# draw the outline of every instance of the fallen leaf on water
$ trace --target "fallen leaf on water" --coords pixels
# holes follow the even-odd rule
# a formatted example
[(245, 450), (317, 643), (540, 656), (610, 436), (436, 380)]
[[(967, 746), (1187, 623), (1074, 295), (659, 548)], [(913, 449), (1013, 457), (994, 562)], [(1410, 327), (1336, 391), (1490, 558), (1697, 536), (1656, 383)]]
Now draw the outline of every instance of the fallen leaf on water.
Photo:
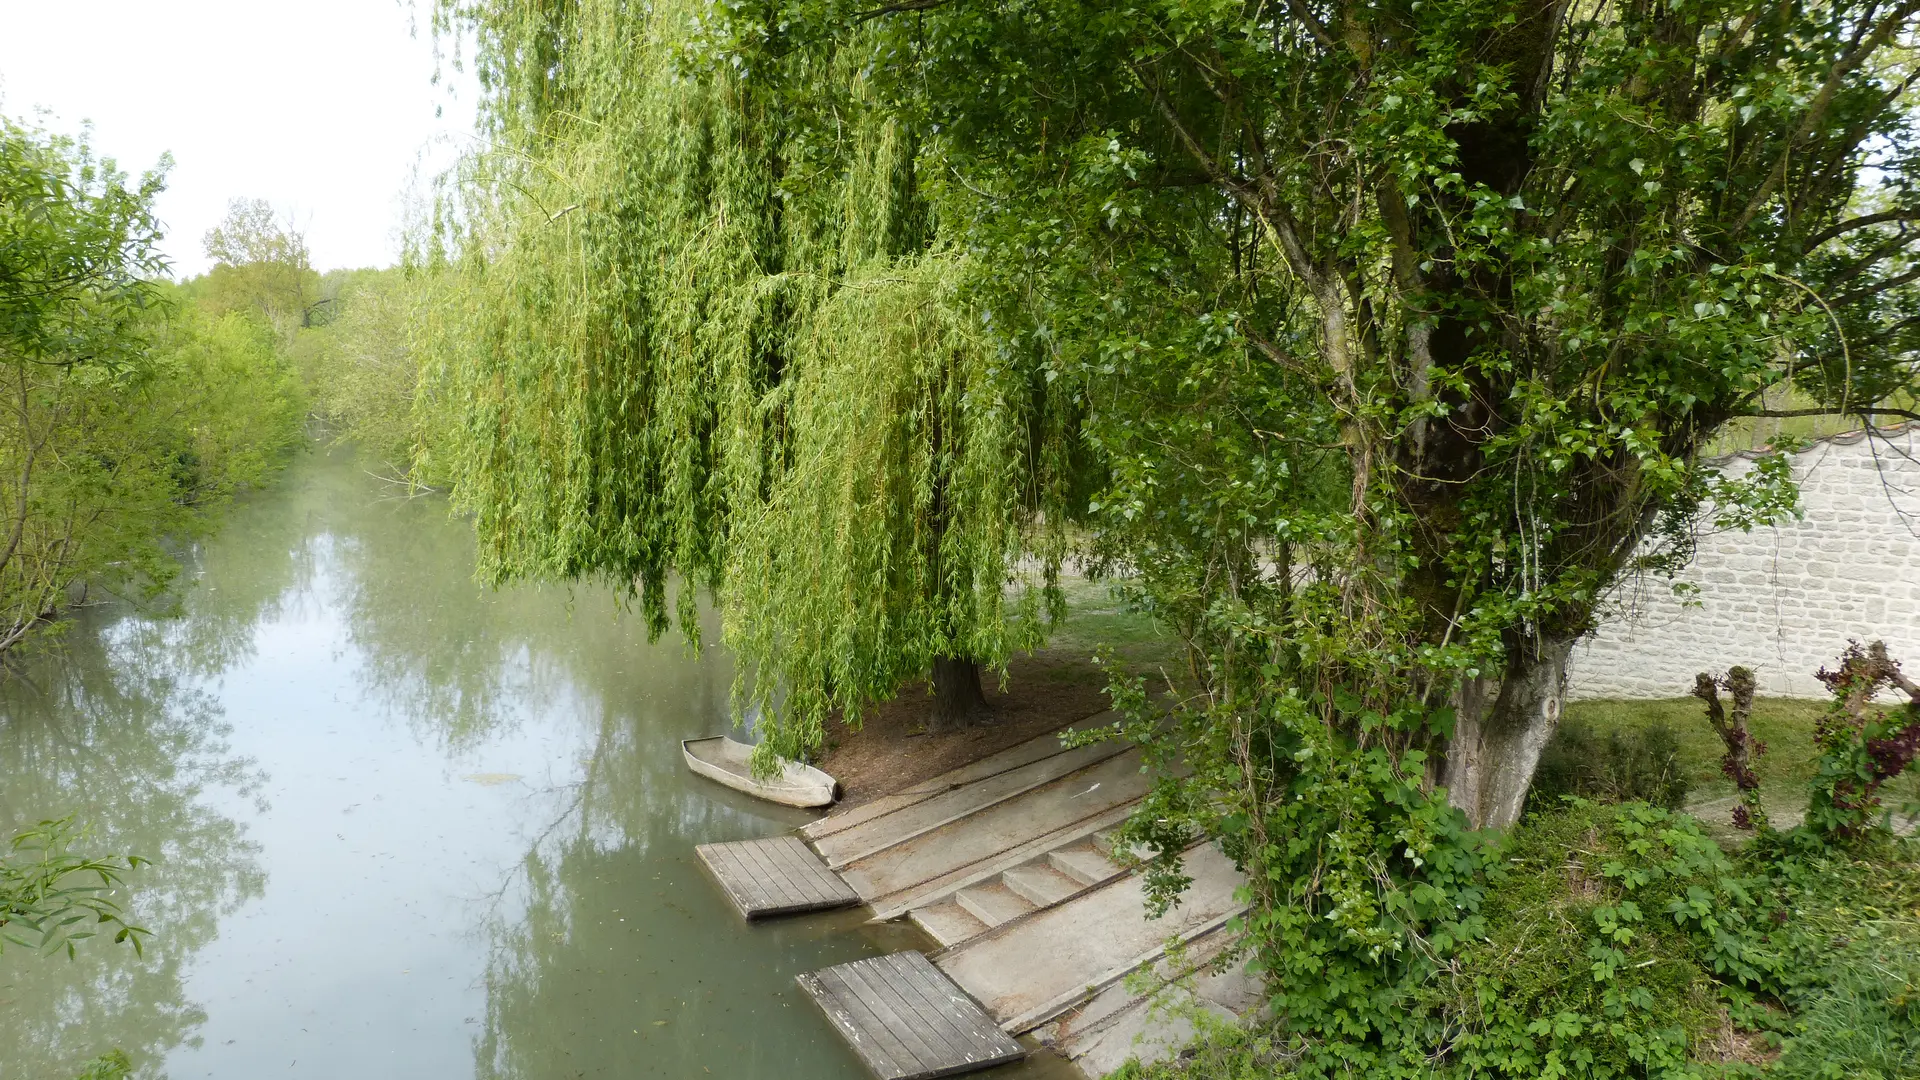
[(506, 773), (478, 773), (465, 776), (465, 780), (487, 786), (497, 786), (514, 782), (523, 778), (520, 774)]

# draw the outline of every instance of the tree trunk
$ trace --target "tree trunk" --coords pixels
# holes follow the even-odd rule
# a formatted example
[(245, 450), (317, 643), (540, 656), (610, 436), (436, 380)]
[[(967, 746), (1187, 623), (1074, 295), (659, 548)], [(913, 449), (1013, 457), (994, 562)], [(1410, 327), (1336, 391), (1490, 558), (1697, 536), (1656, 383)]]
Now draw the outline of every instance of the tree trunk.
[(935, 709), (928, 730), (937, 733), (949, 732), (976, 722), (984, 715), (987, 709), (977, 660), (963, 657), (943, 657), (934, 659), (931, 675)]
[(1450, 803), (1464, 811), (1475, 828), (1506, 828), (1517, 822), (1542, 752), (1556, 731), (1565, 699), (1567, 667), (1573, 641), (1552, 641), (1510, 650), (1507, 666), (1496, 682), (1490, 675), (1465, 681), (1456, 694), (1456, 726), (1448, 747), (1445, 778)]

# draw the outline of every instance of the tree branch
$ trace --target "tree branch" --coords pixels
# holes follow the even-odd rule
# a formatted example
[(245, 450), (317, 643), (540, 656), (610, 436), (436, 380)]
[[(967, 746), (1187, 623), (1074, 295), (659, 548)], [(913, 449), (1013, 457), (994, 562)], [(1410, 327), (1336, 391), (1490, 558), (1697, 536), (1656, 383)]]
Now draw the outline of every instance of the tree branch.
[(1135, 76), (1150, 93), (1156, 108), (1177, 139), (1201, 168), (1224, 192), (1247, 208), (1272, 234), (1291, 268), (1316, 292), (1321, 288), (1321, 277), (1299, 237), (1296, 223), (1281, 203), (1262, 197), (1224, 173), (1179, 117), (1156, 80), (1150, 78), (1138, 64), (1129, 63)]
[(900, 0), (898, 2), (855, 14), (853, 18), (856, 24), (893, 14), (925, 11), (944, 6), (947, 0)]
[(1920, 220), (1920, 208), (1907, 208), (1866, 215), (1838, 223), (1810, 237), (1805, 248), (1810, 251), (1846, 233), (1892, 221), (1909, 221)]
[(1849, 291), (1830, 301), (1833, 306), (1842, 306), (1870, 296), (1885, 292), (1920, 278), (1920, 265), (1870, 287)]
[(1327, 26), (1314, 15), (1303, 0), (1288, 0), (1287, 5), (1292, 15), (1305, 26), (1311, 35), (1320, 45), (1329, 50), (1337, 49), (1338, 44)]
[(1811, 104), (1801, 124), (1787, 140), (1780, 153), (1778, 160), (1729, 231), (1731, 235), (1738, 236), (1757, 217), (1774, 192), (1785, 181), (1790, 159), (1795, 148), (1809, 136), (1824, 118), (1843, 81), (1892, 35), (1907, 18), (1920, 9), (1920, 0), (1908, 0), (1888, 14), (1863, 40), (1836, 63)]
[(1920, 412), (1904, 409), (1884, 407), (1861, 408), (1857, 407), (1841, 408), (1836, 407), (1783, 410), (1757, 410), (1738, 414), (1746, 417), (1769, 418), (1783, 418), (1825, 416), (1850, 416), (1864, 418), (1874, 416), (1890, 416), (1912, 421), (1920, 421)]

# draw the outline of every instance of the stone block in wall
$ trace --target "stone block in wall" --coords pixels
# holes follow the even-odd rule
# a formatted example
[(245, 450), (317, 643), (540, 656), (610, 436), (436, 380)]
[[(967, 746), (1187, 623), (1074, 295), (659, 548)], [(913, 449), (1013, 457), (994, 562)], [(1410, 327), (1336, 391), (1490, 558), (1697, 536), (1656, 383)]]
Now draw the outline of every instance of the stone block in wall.
[[(1884, 639), (1892, 653), (1920, 666), (1920, 533), (1920, 436), (1910, 427), (1891, 433), (1895, 446), (1874, 446), (1858, 433), (1823, 441), (1796, 456), (1793, 469), (1800, 482), (1804, 518), (1750, 531), (1719, 533), (1698, 545), (1694, 562), (1681, 577), (1700, 586), (1697, 606), (1684, 605), (1663, 582), (1624, 582), (1613, 599), (1621, 614), (1604, 621), (1594, 637), (1577, 648), (1569, 676), (1573, 694), (1583, 697), (1678, 697), (1690, 691), (1694, 674), (1740, 664), (1755, 668), (1763, 693), (1822, 698), (1826, 692), (1812, 672), (1833, 661), (1849, 639)], [(1744, 474), (1751, 460), (1740, 456), (1721, 464), (1730, 475)]]

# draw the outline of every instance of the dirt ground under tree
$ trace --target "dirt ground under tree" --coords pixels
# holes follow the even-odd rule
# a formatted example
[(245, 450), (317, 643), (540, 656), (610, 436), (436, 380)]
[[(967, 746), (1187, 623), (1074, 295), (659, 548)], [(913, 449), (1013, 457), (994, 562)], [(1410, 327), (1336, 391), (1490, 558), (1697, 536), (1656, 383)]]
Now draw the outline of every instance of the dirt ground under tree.
[(928, 734), (927, 725), (934, 703), (925, 681), (909, 684), (895, 698), (868, 711), (856, 731), (836, 721), (829, 725), (829, 749), (818, 764), (843, 785), (842, 807), (854, 805), (904, 788), (1019, 743), (1106, 711), (1110, 704), (1104, 691), (1106, 675), (1081, 649), (1049, 649), (1010, 661), (1004, 686), (990, 673), (982, 674), (989, 712), (977, 723), (945, 734)]

